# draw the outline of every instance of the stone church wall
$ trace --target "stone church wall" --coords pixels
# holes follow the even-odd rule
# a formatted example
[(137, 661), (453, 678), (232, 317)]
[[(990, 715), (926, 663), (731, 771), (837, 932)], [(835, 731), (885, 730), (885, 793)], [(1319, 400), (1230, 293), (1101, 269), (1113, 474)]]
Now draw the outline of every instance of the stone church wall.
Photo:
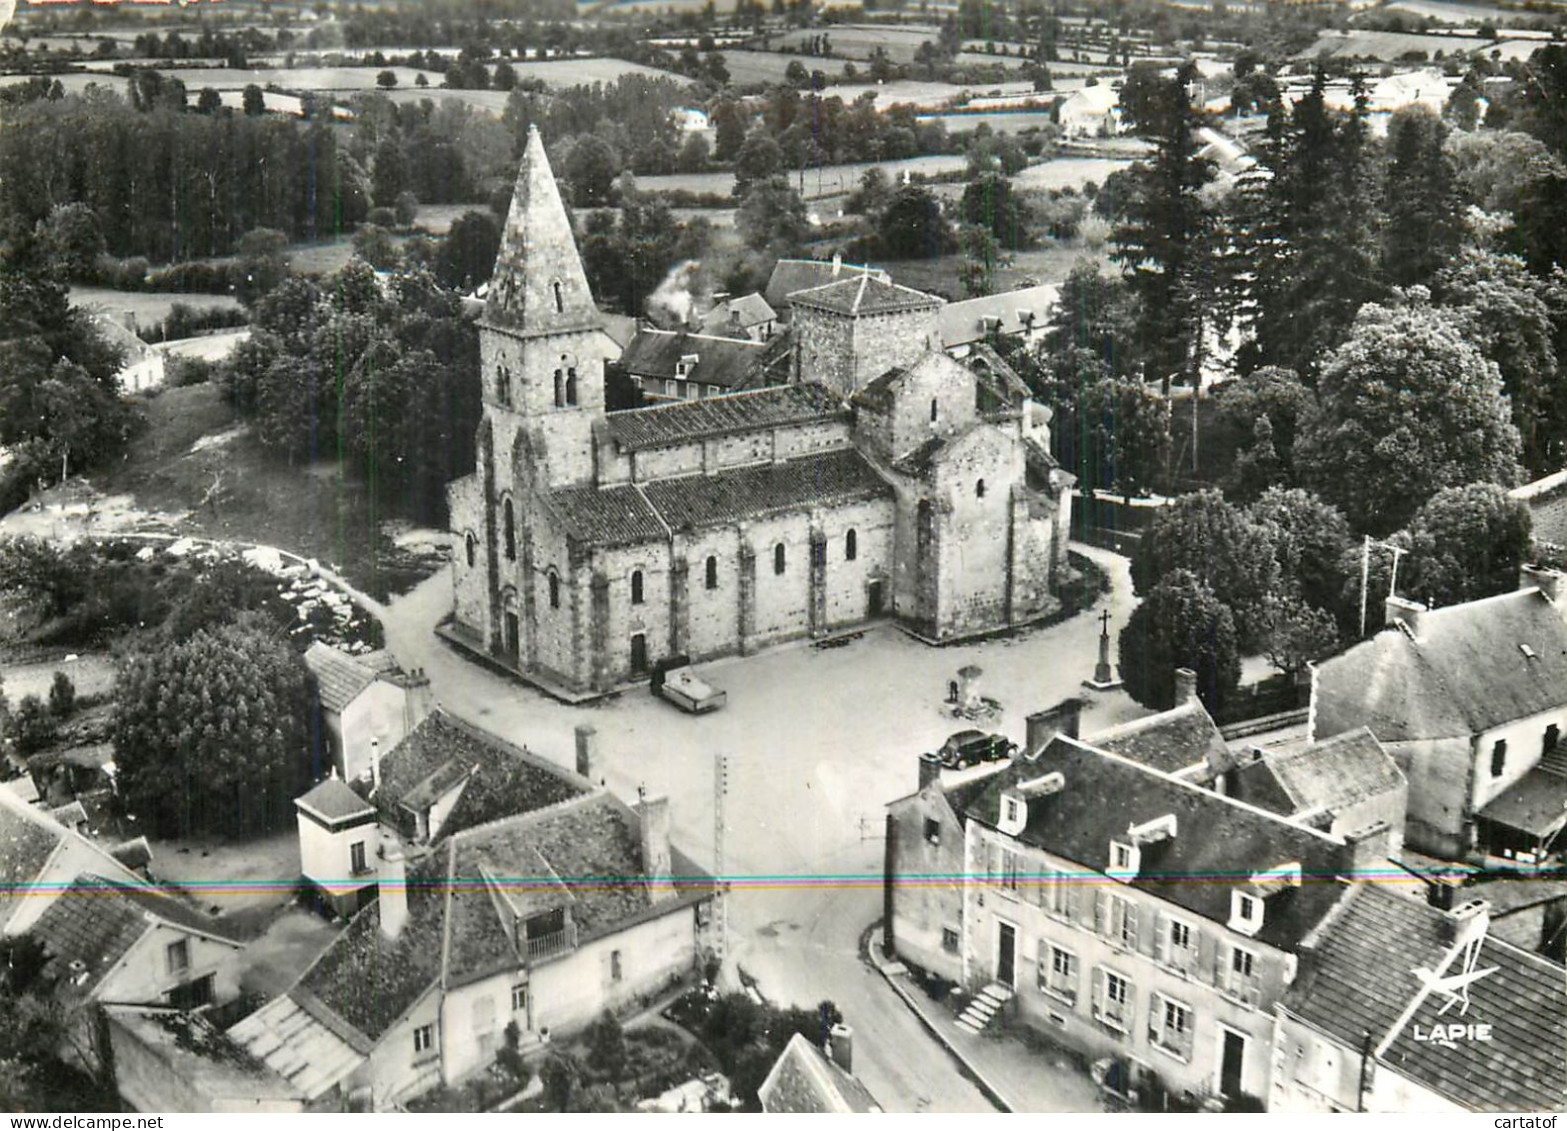
[[(475, 473), (454, 481), (448, 487), (448, 505), (453, 527), (452, 565), (454, 589), (454, 611), (456, 620), (484, 634), (488, 631), (488, 585), (486, 573), (486, 557), (485, 534), (482, 524), (483, 509), (482, 488), (479, 475)], [(473, 538), (474, 552), (472, 565), (467, 561), (466, 546), (468, 537)]]
[[(604, 640), (608, 671), (613, 682), (618, 683), (635, 678), (631, 665), (631, 639), (640, 633), (645, 639), (648, 665), (654, 664), (675, 652), (671, 638), (671, 566), (668, 543), (651, 542), (634, 546), (603, 549), (594, 554), (596, 568), (608, 581), (608, 617)], [(641, 570), (643, 603), (632, 604), (632, 574)]]
[(938, 558), (937, 632), (942, 638), (1007, 625), (1012, 484), (1022, 482), (1021, 452), (1014, 444), (991, 430), (974, 432), (953, 446), (936, 466), (933, 496), (937, 499), (937, 521), (945, 527)]
[[(696, 660), (738, 651), (740, 631), (740, 538), (737, 528), (731, 527), (703, 531), (680, 541), (681, 549), (687, 563), (688, 607), (687, 652)], [(710, 556), (716, 559), (715, 587), (709, 590), (706, 585), (706, 563)]]

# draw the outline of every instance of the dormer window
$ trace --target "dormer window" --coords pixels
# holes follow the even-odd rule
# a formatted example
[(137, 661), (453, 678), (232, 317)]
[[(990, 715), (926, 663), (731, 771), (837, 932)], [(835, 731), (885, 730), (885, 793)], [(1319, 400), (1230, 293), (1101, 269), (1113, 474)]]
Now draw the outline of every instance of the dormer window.
[(1136, 845), (1119, 841), (1111, 841), (1109, 854), (1110, 864), (1106, 874), (1111, 878), (1121, 882), (1128, 882), (1137, 877), (1140, 866), (1140, 851)]
[(1262, 925), (1264, 912), (1264, 901), (1256, 896), (1242, 891), (1233, 891), (1229, 928), (1249, 937), (1255, 935)]
[(1003, 798), (1003, 820), (1008, 825), (1019, 824), (1020, 816), (1020, 804), (1017, 798), (1011, 797)]
[(697, 366), (700, 356), (696, 354), (689, 354), (681, 357), (676, 363), (675, 372), (678, 378), (688, 378)]

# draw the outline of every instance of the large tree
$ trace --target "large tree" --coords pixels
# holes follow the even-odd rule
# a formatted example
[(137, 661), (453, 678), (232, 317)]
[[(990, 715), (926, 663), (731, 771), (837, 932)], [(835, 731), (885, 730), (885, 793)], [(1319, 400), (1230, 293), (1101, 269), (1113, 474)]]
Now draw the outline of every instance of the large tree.
[(1233, 616), (1229, 608), (1192, 574), (1181, 569), (1165, 576), (1132, 613), (1118, 640), (1120, 674), (1131, 697), (1150, 709), (1161, 710), (1174, 706), (1174, 673), (1177, 668), (1192, 668), (1197, 674), (1198, 695), (1211, 711), (1220, 708), (1240, 682), (1240, 658)]
[(1387, 218), (1383, 243), (1382, 269), (1390, 283), (1399, 287), (1426, 283), (1458, 253), (1466, 233), (1463, 208), (1453, 161), (1444, 148), (1448, 129), (1439, 117), (1422, 107), (1409, 107), (1396, 112), (1390, 121), (1387, 143), (1388, 158), (1383, 205)]
[(309, 780), (312, 768), (307, 729), (310, 695), (308, 671), (299, 656), (275, 636), (267, 622), (245, 621), (216, 629), (199, 631), (187, 641), (173, 644), (142, 643), (127, 656), (115, 686), (112, 730), (120, 793), (128, 809), (164, 836), (276, 829), (291, 820), (291, 800)]
[(959, 207), (962, 222), (989, 230), (1001, 248), (1016, 250), (1028, 247), (1033, 242), (1031, 211), (1005, 174), (991, 171), (978, 177), (966, 185)]
[(950, 253), (955, 247), (956, 239), (952, 225), (944, 215), (939, 200), (925, 187), (914, 185), (906, 185), (897, 190), (878, 218), (875, 242), (881, 254), (890, 259), (911, 259), (934, 258)]
[(1345, 580), (1341, 571), (1343, 555), (1352, 543), (1348, 522), (1336, 508), (1306, 490), (1275, 487), (1263, 493), (1246, 511), (1252, 524), (1264, 528), (1278, 568), (1277, 590), (1300, 599), (1311, 607), (1333, 611), (1337, 609)]
[(1432, 607), (1450, 605), (1516, 589), (1521, 565), (1528, 559), (1531, 545), (1531, 517), (1527, 506), (1496, 484), (1478, 483), (1438, 491), (1416, 514), (1408, 530), (1409, 554), (1400, 573), (1401, 589)]
[(1384, 535), (1404, 524), (1423, 503), (1441, 488), (1487, 481), (1513, 484), (1519, 476), (1520, 442), (1496, 367), (1467, 339), (1459, 322), (1449, 313), (1429, 306), (1424, 290), (1417, 289), (1398, 305), (1369, 304), (1360, 311), (1349, 339), (1332, 355), (1319, 378), (1319, 404), (1307, 419), (1295, 447), (1295, 462), (1303, 482), (1342, 510), (1355, 530)]

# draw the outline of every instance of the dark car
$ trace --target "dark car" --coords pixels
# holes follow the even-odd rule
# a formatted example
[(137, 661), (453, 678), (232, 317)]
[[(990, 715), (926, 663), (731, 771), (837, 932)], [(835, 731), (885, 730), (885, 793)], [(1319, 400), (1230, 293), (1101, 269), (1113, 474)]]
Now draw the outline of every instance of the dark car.
[(965, 730), (951, 734), (938, 752), (943, 768), (959, 769), (985, 762), (998, 761), (1011, 757), (1018, 747), (1003, 735), (991, 734), (976, 730)]

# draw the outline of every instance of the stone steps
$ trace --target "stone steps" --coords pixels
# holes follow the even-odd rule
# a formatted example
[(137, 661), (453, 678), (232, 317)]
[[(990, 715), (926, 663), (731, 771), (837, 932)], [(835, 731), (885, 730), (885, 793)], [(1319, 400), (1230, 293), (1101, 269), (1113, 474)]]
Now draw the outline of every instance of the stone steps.
[(956, 1022), (957, 1026), (965, 1031), (977, 1034), (986, 1029), (996, 1014), (1014, 995), (1014, 991), (1000, 983), (992, 983), (981, 990), (969, 1003)]

